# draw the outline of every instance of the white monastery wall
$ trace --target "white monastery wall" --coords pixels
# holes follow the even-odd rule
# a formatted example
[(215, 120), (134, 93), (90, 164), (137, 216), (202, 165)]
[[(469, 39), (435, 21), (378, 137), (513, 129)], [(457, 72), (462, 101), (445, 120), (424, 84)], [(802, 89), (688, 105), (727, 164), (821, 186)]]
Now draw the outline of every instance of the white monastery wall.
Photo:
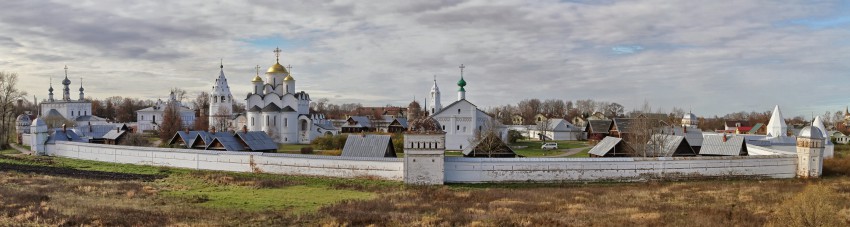
[(641, 181), (657, 179), (706, 178), (736, 177), (795, 178), (796, 168), (796, 155), (765, 155), (763, 156), (718, 157), (664, 158), (508, 158), (500, 159), (468, 158), (448, 157), (445, 162), (445, 183), (525, 182), (599, 181)]
[(396, 158), (363, 158), (337, 157), (291, 154), (276, 154), (252, 152), (203, 151), (199, 150), (124, 146), (57, 141), (55, 145), (49, 144), (46, 149), (48, 155), (107, 162), (172, 167), (207, 170), (214, 170), (244, 172), (255, 172), (338, 177), (350, 178), (359, 177), (375, 177), (391, 180), (403, 180), (403, 160)]
[[(648, 158), (477, 158), (448, 157), (444, 159), (444, 179), (446, 183), (528, 182), (614, 181), (643, 181), (655, 179), (685, 179), (733, 177), (740, 178), (795, 178), (797, 168), (796, 155), (758, 155), (754, 156), (728, 157)], [(48, 155), (108, 162), (212, 170), (340, 177), (344, 178), (369, 177), (401, 181), (405, 175), (403, 158), (360, 158), (247, 152), (203, 151), (199, 150), (160, 148), (136, 147), (58, 141), (54, 144), (48, 144), (46, 150)], [(412, 168), (407, 171), (417, 171)]]

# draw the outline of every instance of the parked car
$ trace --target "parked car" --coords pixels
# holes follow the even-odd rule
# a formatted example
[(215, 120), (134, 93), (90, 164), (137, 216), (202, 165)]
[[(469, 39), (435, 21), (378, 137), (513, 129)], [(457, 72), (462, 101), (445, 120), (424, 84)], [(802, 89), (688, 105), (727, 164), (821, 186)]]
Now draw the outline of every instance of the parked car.
[(541, 149), (558, 149), (558, 144), (556, 143), (546, 143), (541, 146)]

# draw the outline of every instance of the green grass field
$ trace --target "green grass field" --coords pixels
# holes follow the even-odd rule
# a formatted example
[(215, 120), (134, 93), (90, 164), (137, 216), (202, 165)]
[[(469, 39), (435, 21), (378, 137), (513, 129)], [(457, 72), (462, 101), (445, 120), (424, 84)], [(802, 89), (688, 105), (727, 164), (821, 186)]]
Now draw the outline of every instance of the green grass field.
[[(510, 145), (513, 146), (526, 146), (525, 148), (515, 149), (514, 150), (517, 154), (522, 155), (528, 157), (544, 157), (557, 155), (564, 154), (563, 150), (575, 148), (587, 147), (589, 146), (586, 141), (546, 141), (549, 142), (554, 142), (558, 144), (558, 149), (550, 150), (544, 150), (540, 148), (545, 142), (539, 141), (523, 140), (516, 143)], [(582, 156), (580, 154), (573, 155), (577, 157), (587, 157), (587, 153), (583, 151), (584, 155)]]

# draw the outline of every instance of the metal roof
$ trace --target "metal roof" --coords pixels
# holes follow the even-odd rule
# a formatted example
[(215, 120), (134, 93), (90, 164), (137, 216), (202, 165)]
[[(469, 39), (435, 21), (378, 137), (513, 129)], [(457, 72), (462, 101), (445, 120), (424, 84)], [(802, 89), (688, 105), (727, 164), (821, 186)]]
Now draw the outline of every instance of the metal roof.
[(224, 150), (229, 151), (242, 151), (246, 149), (239, 141), (235, 136), (229, 133), (216, 133), (215, 136), (211, 142), (207, 144), (206, 149), (210, 150), (213, 144), (221, 144), (224, 148)]
[[(673, 127), (672, 130), (672, 134), (678, 136), (684, 136), (687, 141), (690, 145), (694, 147), (698, 147), (702, 146), (703, 142), (703, 133), (700, 129), (696, 128), (687, 128), (687, 129), (680, 127)], [(670, 134), (671, 128), (663, 128), (662, 131), (666, 134)]]
[(371, 122), (368, 117), (362, 116), (350, 116), (349, 119), (355, 121), (355, 124), (351, 124), (347, 123), (342, 127), (358, 127), (356, 128), (363, 127), (370, 127), (372, 126)]
[(261, 108), (257, 106), (255, 106), (251, 107), (248, 111), (249, 112), (260, 112), (262, 109)]
[[(652, 135), (651, 141), (647, 142), (647, 147), (646, 151), (648, 156), (657, 157), (673, 157), (676, 151), (682, 143), (687, 143), (684, 136), (670, 135), (658, 134)], [(651, 143), (656, 140), (660, 142), (659, 147), (652, 147)], [(688, 148), (691, 152), (690, 148), (690, 144), (688, 144)], [(695, 155), (694, 153), (690, 153), (690, 155)]]
[(627, 133), (630, 129), (632, 122), (633, 119), (627, 118), (615, 118), (614, 120), (613, 118), (614, 127), (616, 127), (617, 131), (622, 134), (623, 133)]
[(79, 137), (74, 131), (70, 130), (65, 130), (57, 129), (52, 136), (50, 136), (47, 142), (52, 143), (58, 140), (63, 141), (85, 142), (88, 142)]
[(178, 131), (175, 135), (169, 142), (169, 144), (174, 144), (176, 140), (178, 137), (182, 139), (185, 143), (186, 147), (191, 148), (192, 143), (197, 136), (198, 135), (198, 131), (188, 131), (190, 132), (182, 131)]
[(588, 153), (591, 154), (599, 156), (604, 156), (610, 152), (614, 151), (616, 145), (620, 143), (622, 140), (621, 138), (611, 137), (605, 137), (605, 138), (595, 145)]
[(117, 130), (111, 130), (104, 135), (103, 137), (104, 139), (115, 140), (123, 135), (128, 132), (125, 130), (119, 130), (115, 129)]
[(286, 106), (280, 110), (283, 112), (296, 112), (293, 108), (289, 106)]
[(348, 136), (344, 147), (341, 156), (350, 157), (396, 157), (395, 151), (391, 142), (392, 140), (390, 135), (361, 135), (353, 134)]
[(248, 148), (252, 151), (270, 151), (277, 150), (278, 146), (265, 132), (261, 131), (252, 131), (244, 132), (238, 131), (240, 132), (236, 132), (236, 136), (243, 142), (248, 145)]
[[(741, 136), (727, 135), (705, 135), (703, 143), (699, 155), (714, 155), (733, 156), (737, 156), (741, 155), (742, 151), (746, 154), (745, 138)], [(726, 142), (722, 141), (724, 136), (728, 137)]]

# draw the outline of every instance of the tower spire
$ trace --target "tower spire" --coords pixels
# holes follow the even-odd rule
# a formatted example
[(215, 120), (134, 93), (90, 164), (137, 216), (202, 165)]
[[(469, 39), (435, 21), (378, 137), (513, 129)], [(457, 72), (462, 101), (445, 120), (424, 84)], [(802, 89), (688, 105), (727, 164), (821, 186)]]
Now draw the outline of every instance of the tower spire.
[(68, 77), (68, 68), (66, 64), (64, 67), (65, 75), (66, 80)]
[(223, 71), (223, 58), (220, 58), (220, 67)]

